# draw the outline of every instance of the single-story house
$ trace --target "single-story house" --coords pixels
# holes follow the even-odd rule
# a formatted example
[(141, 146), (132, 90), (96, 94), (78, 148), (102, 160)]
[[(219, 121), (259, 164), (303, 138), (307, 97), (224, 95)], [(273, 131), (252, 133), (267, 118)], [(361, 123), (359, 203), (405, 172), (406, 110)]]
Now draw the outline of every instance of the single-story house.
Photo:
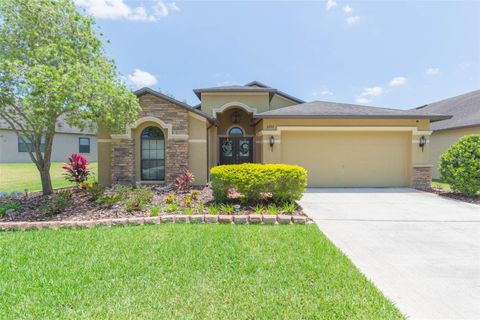
[(148, 88), (141, 89), (136, 92), (143, 110), (137, 121), (121, 134), (112, 134), (100, 125), (98, 130), (99, 168), (99, 182), (104, 185), (150, 183), (172, 183), (186, 166), (194, 173), (196, 184), (206, 184), (209, 179), (209, 169), (216, 165), (248, 162), (297, 164), (308, 169), (308, 187), (406, 187), (426, 188), (430, 186), (432, 165), (429, 156), (430, 123), (450, 118), (448, 115), (432, 113), (421, 110), (400, 110), (320, 101), (306, 102), (259, 82), (255, 81), (244, 85), (225, 86), (193, 90), (201, 102), (198, 106), (193, 107)]
[(453, 116), (449, 119), (432, 123), (431, 128), (433, 132), (430, 138), (430, 161), (433, 165), (432, 173), (434, 178), (440, 178), (440, 174), (438, 168), (441, 156), (452, 144), (465, 135), (472, 134), (480, 134), (480, 90), (471, 92), (422, 106), (415, 108), (418, 110), (434, 113), (439, 113), (452, 115)]
[[(95, 132), (87, 131), (83, 131), (77, 128), (70, 127), (63, 119), (59, 119), (56, 125), (56, 133), (53, 141), (51, 162), (65, 162), (68, 156), (73, 152), (80, 153), (86, 157), (89, 162), (97, 162), (97, 140)], [(11, 129), (7, 122), (0, 118), (0, 163), (32, 162), (24, 144), (18, 137), (15, 131)]]

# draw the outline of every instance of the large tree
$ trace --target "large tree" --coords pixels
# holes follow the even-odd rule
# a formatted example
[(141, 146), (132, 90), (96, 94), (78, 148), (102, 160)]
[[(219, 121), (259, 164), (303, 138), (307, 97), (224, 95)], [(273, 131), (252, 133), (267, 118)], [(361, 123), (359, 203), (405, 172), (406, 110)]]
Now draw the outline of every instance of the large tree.
[(0, 115), (16, 133), (25, 146), (33, 162), (39, 170), (44, 194), (52, 194), (52, 186), (49, 172), (53, 140), (57, 122), (61, 119), (71, 126), (82, 129), (93, 128), (94, 124), (100, 122), (104, 124), (113, 132), (120, 131), (128, 124), (134, 121), (140, 109), (137, 98), (125, 85), (120, 78), (113, 61), (107, 58), (100, 36), (97, 32), (94, 19), (78, 12), (72, 0), (0, 0)]

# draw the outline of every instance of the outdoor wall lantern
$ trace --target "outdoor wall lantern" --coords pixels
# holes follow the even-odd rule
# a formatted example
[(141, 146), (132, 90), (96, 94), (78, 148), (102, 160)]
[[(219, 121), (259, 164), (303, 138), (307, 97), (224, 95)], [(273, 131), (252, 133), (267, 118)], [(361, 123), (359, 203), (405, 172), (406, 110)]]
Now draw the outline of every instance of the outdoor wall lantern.
[(423, 135), (422, 135), (419, 140), (419, 145), (422, 149), (422, 153), (424, 151), (424, 147), (427, 141), (426, 142), (426, 137)]
[(274, 136), (271, 136), (269, 140), (269, 144), (272, 150), (273, 150), (273, 148), (275, 141)]

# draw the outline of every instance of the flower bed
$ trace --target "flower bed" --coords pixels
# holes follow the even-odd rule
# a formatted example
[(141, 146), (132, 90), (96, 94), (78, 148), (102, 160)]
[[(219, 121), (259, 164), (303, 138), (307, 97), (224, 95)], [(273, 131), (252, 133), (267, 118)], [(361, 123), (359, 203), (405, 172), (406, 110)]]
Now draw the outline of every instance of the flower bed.
[[(0, 209), (4, 207), (4, 213), (0, 217), (0, 223), (9, 222), (69, 222), (66, 224), (74, 224), (79, 221), (88, 222), (99, 221), (124, 219), (126, 224), (132, 219), (138, 218), (143, 219), (149, 217), (175, 221), (229, 223), (264, 223), (268, 224), (279, 223), (294, 216), (305, 217), (300, 207), (293, 203), (281, 205), (276, 205), (272, 203), (248, 204), (236, 203), (234, 198), (231, 202), (221, 203), (215, 203), (210, 187), (193, 188), (187, 191), (177, 191), (173, 186), (165, 187), (148, 187), (131, 188), (118, 186), (113, 188), (98, 191), (96, 185), (89, 185), (86, 190), (75, 188), (68, 188), (57, 190), (54, 195), (47, 197), (38, 193), (26, 195), (18, 194), (0, 198)], [(55, 213), (48, 211), (55, 209)]]

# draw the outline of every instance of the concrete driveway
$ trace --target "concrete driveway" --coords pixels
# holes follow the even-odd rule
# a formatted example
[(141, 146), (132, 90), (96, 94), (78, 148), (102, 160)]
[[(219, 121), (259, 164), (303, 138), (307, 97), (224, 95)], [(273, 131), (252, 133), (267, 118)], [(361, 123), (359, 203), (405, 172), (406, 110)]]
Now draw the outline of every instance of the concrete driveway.
[(432, 194), (409, 189), (369, 188), (367, 189), (309, 189), (301, 202), (307, 214), (316, 222), (318, 226), (388, 298), (392, 300), (403, 313), (413, 319), (480, 319), (480, 206), (443, 198)]

